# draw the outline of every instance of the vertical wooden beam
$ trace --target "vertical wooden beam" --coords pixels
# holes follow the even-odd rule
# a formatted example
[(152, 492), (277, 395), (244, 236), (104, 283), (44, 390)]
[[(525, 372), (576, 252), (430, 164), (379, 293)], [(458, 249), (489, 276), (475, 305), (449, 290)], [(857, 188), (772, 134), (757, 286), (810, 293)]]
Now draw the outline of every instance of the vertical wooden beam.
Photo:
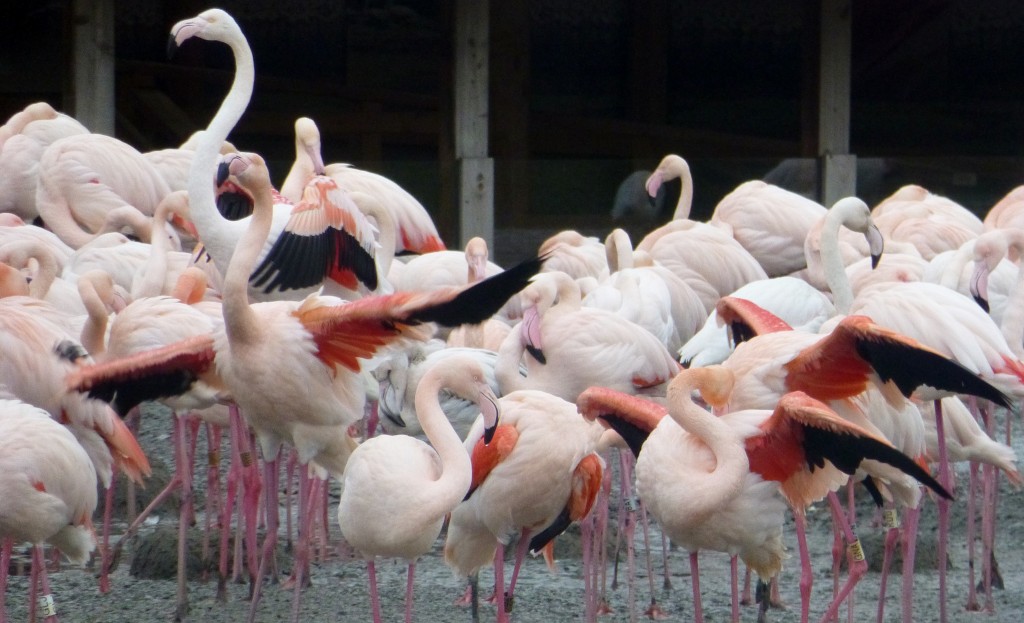
[(114, 39), (115, 25), (114, 0), (75, 0), (73, 6), (74, 41), (73, 46), (73, 115), (93, 132), (114, 136), (115, 132), (115, 80)]
[(455, 19), (455, 74), (454, 79), (455, 101), (455, 155), (459, 173), (460, 246), (464, 246), (470, 237), (481, 236), (493, 247), (494, 240), (494, 164), (488, 153), (489, 95), (489, 40), (490, 0), (457, 0)]
[(838, 199), (856, 193), (856, 158), (849, 153), (851, 80), (851, 51), (852, 13), (851, 0), (821, 0), (821, 45), (820, 52), (818, 146), (821, 186), (821, 201), (829, 207)]
[(491, 154), (495, 160), (495, 218), (497, 227), (521, 227), (527, 219), (530, 204), (529, 163), (530, 150), (529, 107), (530, 60), (529, 39), (529, 2), (494, 2), (491, 15), (491, 42), (490, 73), (498, 79), (492, 81), (490, 89), (491, 126)]

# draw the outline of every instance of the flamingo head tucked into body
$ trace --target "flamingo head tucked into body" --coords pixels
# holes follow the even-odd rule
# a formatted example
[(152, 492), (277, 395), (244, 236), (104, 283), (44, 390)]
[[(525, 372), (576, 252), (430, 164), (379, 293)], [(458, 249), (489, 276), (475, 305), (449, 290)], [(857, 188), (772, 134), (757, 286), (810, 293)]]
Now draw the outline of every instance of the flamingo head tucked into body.
[[(670, 383), (667, 392), (667, 396), (670, 404), (674, 404), (680, 401), (691, 400), (691, 394), (692, 390), (698, 390), (704, 402), (714, 408), (723, 407), (728, 401), (735, 383), (734, 373), (729, 369), (720, 365), (714, 365), (706, 367), (684, 369)], [(685, 392), (685, 397), (679, 394)]]
[(225, 41), (230, 39), (225, 35), (232, 32), (240, 30), (233, 17), (221, 9), (213, 8), (205, 11), (196, 16), (178, 22), (172, 27), (168, 45), (168, 56), (171, 57), (184, 42), (193, 37), (209, 40)]
[(998, 230), (992, 230), (981, 235), (975, 240), (973, 254), (974, 268), (969, 285), (970, 293), (974, 299), (986, 312), (990, 311), (988, 296), (988, 280), (991, 273), (1008, 254), (1010, 250), (1005, 236)]

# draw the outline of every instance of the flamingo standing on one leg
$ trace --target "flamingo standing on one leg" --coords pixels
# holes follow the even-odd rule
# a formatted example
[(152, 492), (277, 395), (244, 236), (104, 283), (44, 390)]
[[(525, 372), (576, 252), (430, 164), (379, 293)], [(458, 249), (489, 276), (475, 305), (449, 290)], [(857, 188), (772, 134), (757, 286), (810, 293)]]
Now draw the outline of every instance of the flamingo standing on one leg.
[(490, 442), (498, 420), (498, 400), (491, 389), (481, 366), (472, 358), (462, 356), (447, 359), (425, 373), (416, 390), (416, 410), (423, 429), (433, 448), (416, 439), (403, 435), (383, 435), (366, 440), (351, 455), (342, 482), (342, 491), (338, 509), (338, 520), (345, 540), (367, 559), (374, 622), (381, 623), (380, 607), (375, 578), (374, 557), (398, 557), (409, 561), (406, 603), (406, 622), (411, 623), (413, 575), (416, 559), (430, 550), (439, 534), (445, 517), (466, 495), (472, 480), (472, 467), (468, 453), (441, 409), (438, 399), (439, 391), (445, 390), (477, 405), (484, 417), (484, 443)]

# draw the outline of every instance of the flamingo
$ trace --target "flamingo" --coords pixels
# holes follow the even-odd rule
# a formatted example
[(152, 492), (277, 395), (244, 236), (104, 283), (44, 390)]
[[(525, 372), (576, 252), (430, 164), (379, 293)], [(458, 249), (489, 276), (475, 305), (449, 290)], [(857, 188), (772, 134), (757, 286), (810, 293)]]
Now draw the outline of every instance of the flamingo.
[(498, 422), (498, 401), (480, 365), (472, 358), (462, 355), (448, 358), (425, 373), (416, 389), (416, 413), (431, 446), (406, 435), (386, 435), (367, 439), (352, 453), (344, 474), (338, 510), (338, 520), (345, 540), (367, 560), (374, 622), (381, 623), (380, 606), (375, 577), (374, 557), (398, 557), (408, 561), (405, 622), (412, 621), (412, 597), (415, 560), (429, 551), (440, 533), (444, 518), (468, 493), (473, 475), (469, 455), (439, 404), (438, 393), (444, 389), (475, 405), (484, 416), (484, 443), (490, 443)]
[[(444, 548), (445, 562), (461, 577), (475, 577), (478, 570), (494, 560), (499, 622), (505, 619), (505, 610), (511, 608), (518, 573), (527, 549), (537, 552), (572, 523), (586, 516), (592, 506), (602, 479), (603, 463), (598, 454), (611, 440), (598, 425), (584, 421), (577, 415), (575, 405), (549, 393), (535, 390), (525, 390), (507, 393), (497, 401), (501, 419), (490, 443), (484, 444), (484, 422), (480, 417), (465, 439), (465, 448), (470, 451), (473, 468), (472, 484), (466, 498), (452, 511)], [(504, 592), (503, 564), (505, 547), (516, 533), (520, 535), (508, 593)]]
[(936, 195), (917, 185), (906, 185), (878, 204), (872, 211), (872, 218), (886, 240), (910, 242), (925, 260), (931, 260), (936, 254), (949, 250), (954, 250), (983, 231), (983, 222), (966, 208), (946, 197)]
[[(973, 250), (975, 268), (970, 279), (969, 291), (973, 298), (986, 310), (991, 310), (992, 317), (999, 320), (1000, 329), (1009, 347), (1017, 358), (1024, 358), (1024, 289), (1021, 285), (1024, 275), (1020, 259), (1024, 249), (1024, 233), (1018, 229), (994, 229), (984, 233), (976, 239)], [(1002, 314), (998, 316), (995, 312), (994, 277), (1001, 267), (1010, 267), (1016, 262), (1014, 279), (1005, 294), (1002, 303)]]
[(398, 290), (427, 290), (437, 287), (461, 286), (477, 282), (487, 277), (495, 275), (503, 269), (489, 259), (489, 251), (486, 241), (479, 237), (473, 237), (467, 243), (464, 251), (445, 250), (426, 253), (412, 258), (405, 263), (398, 278), (393, 280), (392, 285)]
[(44, 223), (66, 243), (75, 248), (83, 246), (98, 234), (127, 227), (142, 240), (149, 241), (151, 234), (151, 217), (157, 205), (171, 190), (158, 170), (133, 147), (115, 138), (100, 134), (88, 133), (65, 137), (50, 144), (40, 156), (36, 194), (36, 207)]
[(71, 116), (57, 112), (48, 102), (34, 102), (12, 116), (0, 129), (0, 188), (6, 189), (0, 198), (0, 212), (11, 212), (30, 222), (38, 216), (36, 205), (36, 190), (40, 156), (48, 145), (62, 138), (78, 134), (86, 134), (90, 131)]
[(621, 229), (614, 229), (606, 238), (604, 242), (611, 274), (588, 292), (583, 300), (583, 305), (615, 312), (647, 329), (661, 340), (671, 352), (677, 351), (703, 324), (707, 316), (702, 301), (689, 285), (665, 267), (652, 263), (646, 253), (634, 251), (627, 232)]
[[(416, 391), (426, 372), (453, 357), (474, 359), (482, 369), (492, 390), (497, 396), (501, 392), (494, 372), (497, 356), (495, 352), (482, 349), (446, 346), (439, 340), (434, 339), (427, 342), (416, 342), (402, 349), (394, 348), (385, 354), (379, 364), (373, 368), (373, 375), (379, 384), (378, 396), (380, 413), (384, 418), (381, 422), (384, 432), (391, 434), (398, 433), (418, 437), (422, 436), (423, 429), (414, 405)], [(455, 395), (450, 395), (441, 400), (441, 406), (457, 434), (462, 438), (466, 435), (479, 413), (474, 403)]]
[(314, 121), (307, 117), (300, 117), (295, 122), (296, 159), (281, 188), (281, 194), (295, 202), (301, 195), (302, 186), (315, 174), (324, 174), (336, 180), (341, 187), (351, 192), (363, 192), (376, 198), (392, 216), (396, 224), (396, 235), (393, 250), (395, 254), (410, 253), (423, 254), (445, 250), (445, 246), (428, 211), (416, 198), (394, 181), (382, 175), (357, 168), (347, 163), (333, 163), (325, 166), (322, 158), (320, 133)]
[[(148, 373), (187, 369), (193, 374), (216, 373), (255, 432), (265, 459), (265, 482), (269, 492), (276, 492), (276, 459), (284, 442), (296, 447), (299, 461), (339, 478), (356, 443), (346, 430), (362, 415), (365, 392), (358, 359), (372, 356), (379, 347), (402, 338), (423, 339), (426, 335), (421, 323), (434, 321), (448, 325), (479, 321), (493, 313), (539, 269), (541, 260), (528, 261), (470, 288), (369, 297), (348, 304), (332, 297), (312, 295), (301, 301), (272, 301), (249, 303), (247, 281), (271, 227), (273, 198), (268, 170), (262, 158), (255, 154), (236, 154), (224, 157), (217, 175), (222, 179), (232, 173), (254, 198), (254, 211), (226, 273), (222, 292), (224, 328), (209, 336), (199, 336), (129, 358), (97, 366), (68, 380), (70, 387), (87, 390), (107, 382), (121, 382)], [(249, 618), (255, 618), (261, 581), (276, 538), (276, 500), (268, 499), (268, 535), (264, 544)]]
[(50, 247), (36, 239), (24, 239), (0, 245), (0, 261), (28, 272), (28, 295), (41, 300), (45, 300), (69, 314), (84, 314), (85, 309), (78, 295), (76, 285), (60, 277), (62, 267), (59, 258), (55, 256)]
[(44, 601), (44, 615), (48, 620), (55, 614), (41, 546), (44, 541), (52, 544), (75, 564), (83, 564), (95, 547), (95, 535), (91, 520), (97, 504), (97, 473), (90, 458), (71, 432), (42, 409), (13, 398), (4, 391), (0, 391), (0, 497), (3, 501), (3, 510), (0, 514), (0, 620), (5, 620), (3, 597), (6, 590), (12, 543), (29, 542), (33, 545), (29, 604), (30, 619), (35, 621), (37, 601), (35, 591), (41, 580)]
[(759, 180), (751, 180), (741, 184), (719, 201), (709, 220), (709, 224), (723, 226), (731, 231), (732, 235), (762, 266), (769, 277), (787, 275), (806, 267), (806, 257), (800, 248), (816, 221), (825, 215), (827, 209), (820, 204), (793, 192)]
[[(729, 296), (751, 301), (774, 314), (796, 330), (813, 333), (829, 318), (835, 315), (835, 307), (825, 295), (802, 279), (788, 276), (783, 276), (747, 283)], [(733, 350), (725, 324), (720, 320), (716, 308), (707, 318), (702, 328), (678, 350), (679, 359), (685, 367), (700, 367), (723, 362)]]
[(588, 276), (601, 280), (609, 274), (605, 248), (595, 237), (584, 235), (574, 230), (565, 230), (552, 235), (543, 241), (538, 249), (538, 254), (550, 256), (545, 265), (544, 272), (563, 272), (576, 279)]
[[(720, 365), (682, 371), (669, 385), (668, 409), (646, 400), (599, 387), (588, 389), (576, 403), (587, 420), (601, 419), (604, 424), (620, 432), (638, 458), (636, 474), (639, 495), (671, 539), (690, 550), (696, 620), (703, 621), (698, 579), (697, 552), (701, 549), (713, 549), (742, 557), (764, 580), (778, 573), (782, 558), (781, 529), (784, 507), (777, 495), (780, 491), (795, 513), (803, 564), (801, 586), (803, 606), (800, 620), (807, 621), (811, 571), (806, 553), (804, 509), (843, 483), (865, 458), (874, 458), (913, 475), (942, 495), (949, 494), (910, 458), (896, 450), (886, 439), (843, 419), (823, 403), (798, 390), (784, 395), (773, 409), (731, 410), (717, 418), (692, 402), (691, 391), (696, 390), (713, 406), (727, 403), (735, 379), (731, 371)], [(829, 620), (839, 603), (834, 603), (822, 620)], [(738, 578), (733, 564), (734, 596)], [(734, 619), (738, 615), (734, 597)]]
[[(337, 189), (337, 182), (320, 177), (304, 189), (304, 202), (323, 200), (323, 193), (332, 193), (333, 209), (317, 213), (322, 217), (314, 220), (309, 212), (295, 211), (290, 204), (274, 204), (270, 231), (258, 254), (259, 264), (253, 277), (249, 295), (257, 299), (300, 298), (325, 285), (336, 283), (352, 291), (361, 283), (371, 290), (376, 288), (376, 270), (373, 260), (373, 231), (367, 220)], [(227, 221), (216, 207), (215, 186), (211, 183), (224, 141), (247, 107), (252, 93), (255, 71), (251, 50), (237, 22), (222, 9), (209, 9), (194, 17), (177, 22), (171, 29), (170, 49), (175, 49), (193, 37), (226, 43), (233, 52), (236, 69), (232, 86), (207, 128), (198, 140), (190, 171), (188, 189), (191, 217), (206, 251), (222, 275), (227, 269), (231, 257), (252, 216)]]
[[(605, 385), (628, 393), (663, 394), (667, 382), (681, 368), (663, 343), (647, 330), (611, 312), (582, 306), (578, 285), (566, 273), (553, 272), (542, 274), (521, 293), (525, 317), (502, 343), (494, 371), (504, 394), (519, 389), (539, 389), (568, 400), (573, 400), (590, 385)], [(519, 366), (525, 352), (526, 377), (520, 375)]]
[(1021, 213), (1024, 208), (1022, 201), (1024, 197), (1024, 185), (1014, 188), (998, 201), (987, 211), (983, 220), (983, 226), (985, 230), (1019, 227), (1024, 223)]

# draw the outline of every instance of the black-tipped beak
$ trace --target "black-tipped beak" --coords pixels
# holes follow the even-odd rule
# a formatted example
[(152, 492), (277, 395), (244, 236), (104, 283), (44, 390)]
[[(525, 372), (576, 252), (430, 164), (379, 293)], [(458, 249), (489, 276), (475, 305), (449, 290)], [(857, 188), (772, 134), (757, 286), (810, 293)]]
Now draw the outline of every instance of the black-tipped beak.
[(979, 295), (974, 295), (973, 298), (978, 305), (987, 313), (990, 313), (990, 306), (988, 300), (984, 298)]
[(497, 426), (497, 425), (485, 428), (483, 438), (485, 445), (490, 443), (494, 436)]
[(179, 47), (174, 34), (170, 34), (169, 37), (166, 48), (167, 58), (172, 59), (175, 55)]
[(217, 171), (215, 180), (218, 187), (222, 185), (228, 178), (230, 174), (230, 169), (228, 161), (223, 161), (219, 163)]
[(542, 350), (535, 347), (531, 345), (527, 345), (525, 348), (529, 354), (535, 358), (538, 362), (542, 364), (546, 364), (546, 358), (544, 355)]
[(388, 410), (382, 410), (382, 411), (386, 418), (397, 426), (402, 428), (406, 428), (407, 424), (399, 413), (393, 413)]

